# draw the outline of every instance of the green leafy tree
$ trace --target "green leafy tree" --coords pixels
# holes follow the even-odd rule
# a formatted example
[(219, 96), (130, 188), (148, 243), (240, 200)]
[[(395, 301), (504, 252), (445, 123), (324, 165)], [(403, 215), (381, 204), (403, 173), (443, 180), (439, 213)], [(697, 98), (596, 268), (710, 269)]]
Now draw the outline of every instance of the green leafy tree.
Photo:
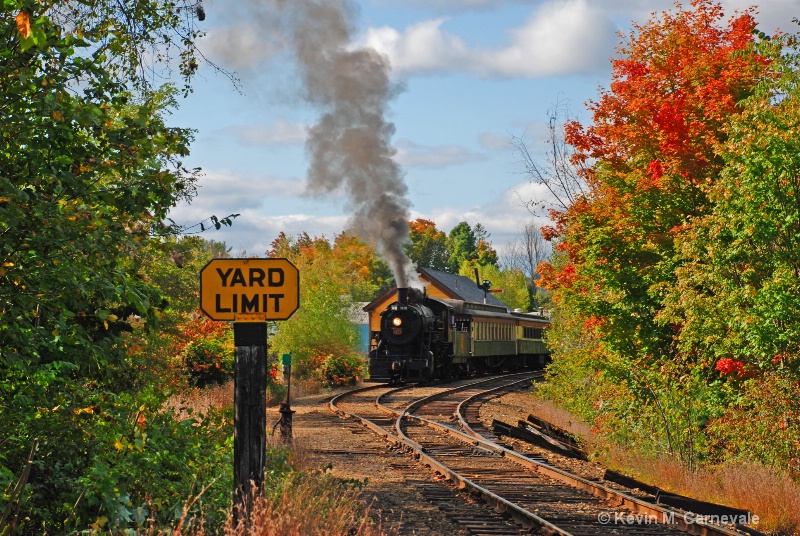
[(198, 236), (190, 236), (182, 237), (166, 236), (151, 241), (137, 252), (134, 257), (137, 269), (142, 275), (144, 282), (158, 289), (162, 297), (166, 300), (165, 308), (179, 317), (197, 310), (199, 303), (199, 274), (203, 267), (213, 258), (225, 258), (230, 256), (230, 247), (223, 242), (208, 240)]
[(448, 235), (448, 249), (449, 251), (448, 268), (449, 273), (458, 273), (463, 261), (476, 258), (477, 243), (475, 235), (471, 227), (466, 221), (462, 221), (453, 228)]
[[(491, 263), (479, 269), (480, 279), (490, 281), (494, 290), (503, 290), (494, 295), (513, 310), (518, 308), (524, 311), (529, 311), (531, 304), (531, 296), (526, 275), (519, 268), (499, 268)], [(475, 269), (472, 263), (464, 261), (458, 274), (466, 277), (473, 278)]]
[(312, 238), (304, 232), (295, 239), (281, 235), (273, 243), (272, 252), (283, 253), (301, 272), (301, 307), (291, 318), (279, 324), (277, 333), (271, 341), (271, 351), (278, 354), (291, 353), (293, 357), (293, 372), (301, 377), (310, 377), (319, 374), (324, 364), (331, 356), (342, 357), (354, 355), (357, 342), (357, 332), (348, 315), (352, 304), (353, 272), (347, 264), (335, 256), (331, 244), (324, 238), (316, 237)]
[[(3, 267), (0, 292), (5, 321), (0, 329), (0, 362), (22, 368), (68, 360), (84, 374), (106, 374), (108, 367), (124, 358), (114, 330), (132, 313), (148, 317), (161, 298), (136, 275), (130, 258), (153, 233), (159, 233), (168, 209), (192, 193), (195, 174), (185, 174), (179, 159), (187, 154), (191, 132), (166, 126), (159, 110), (172, 103), (169, 92), (151, 93), (135, 99), (99, 65), (76, 54), (76, 47), (88, 44), (68, 35), (62, 38), (59, 29), (43, 17), (35, 22), (30, 38), (40, 32), (39, 42), (23, 51), (27, 40), (18, 35), (0, 62), (0, 70), (21, 74), (2, 78), (5, 119), (0, 126), (3, 147), (0, 153), (0, 196), (3, 200), (0, 224), (0, 263)], [(17, 26), (10, 12), (5, 15), (7, 35), (13, 35)], [(86, 89), (78, 93), (70, 85), (75, 78), (82, 79)]]
[[(7, 489), (35, 442), (34, 464), (21, 501), (26, 505), (17, 527), (21, 531), (63, 533), (89, 530), (116, 532), (141, 527), (146, 515), (167, 525), (197, 482), (228, 481), (219, 471), (227, 452), (200, 445), (224, 445), (231, 431), (224, 421), (210, 417), (195, 427), (180, 423), (162, 408), (173, 378), (156, 378), (153, 362), (131, 344), (130, 332), (155, 323), (164, 304), (162, 294), (144, 279), (136, 258), (154, 237), (171, 231), (162, 223), (172, 205), (193, 195), (197, 170), (185, 171), (181, 161), (193, 136), (189, 130), (167, 127), (163, 113), (175, 104), (175, 89), (152, 87), (145, 61), (157, 61), (165, 43), (179, 43), (184, 74), (191, 74), (193, 31), (179, 35), (195, 18), (172, 2), (40, 2), (9, 0), (0, 9), (0, 25), (5, 43), (0, 55), (0, 293), (0, 437), (4, 443), (0, 459), (0, 489)], [(209, 489), (206, 498), (214, 511), (225, 509), (230, 495)], [(0, 510), (6, 511), (8, 497), (0, 494)], [(185, 471), (190, 458), (196, 474)]]
[(447, 236), (444, 232), (437, 229), (435, 223), (429, 220), (420, 218), (409, 223), (411, 243), (406, 246), (406, 252), (413, 263), (417, 266), (430, 268), (441, 271), (447, 271), (449, 257)]
[[(742, 113), (732, 121), (728, 139), (721, 152), (726, 164), (711, 192), (713, 207), (709, 214), (696, 220), (679, 242), (685, 263), (677, 272), (677, 281), (669, 288), (667, 309), (660, 317), (662, 321), (680, 322), (682, 328), (678, 338), (686, 352), (700, 350), (713, 368), (719, 359), (732, 358), (754, 370), (767, 371), (782, 369), (800, 372), (797, 359), (800, 355), (800, 210), (796, 202), (800, 187), (800, 135), (796, 127), (800, 121), (800, 79), (797, 54), (787, 54), (772, 65), (782, 75), (778, 81), (763, 82), (756, 93), (741, 104)], [(784, 39), (763, 48), (771, 48), (793, 42)]]
[(477, 223), (473, 229), (464, 221), (455, 226), (449, 233), (447, 242), (449, 251), (448, 270), (452, 273), (458, 273), (462, 264), (466, 260), (477, 266), (497, 265), (498, 261), (497, 253), (488, 241), (490, 235), (481, 223)]

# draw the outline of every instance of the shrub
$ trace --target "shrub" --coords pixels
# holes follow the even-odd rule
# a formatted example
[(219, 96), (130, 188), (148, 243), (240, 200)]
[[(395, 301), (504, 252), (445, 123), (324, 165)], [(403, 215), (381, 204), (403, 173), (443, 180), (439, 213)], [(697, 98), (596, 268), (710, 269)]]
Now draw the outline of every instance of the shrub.
[[(7, 398), (10, 402), (0, 423), (0, 437), (8, 438), (0, 456), (0, 479), (5, 483), (11, 470), (15, 481), (29, 454), (34, 438), (39, 438), (30, 477), (24, 490), (24, 507), (20, 514), (19, 532), (62, 534), (91, 528), (100, 532), (117, 534), (126, 529), (141, 530), (150, 519), (161, 526), (169, 526), (183, 507), (183, 501), (206, 487), (202, 500), (193, 505), (192, 515), (203, 513), (207, 525), (221, 526), (227, 518), (232, 486), (232, 417), (218, 411), (178, 421), (172, 412), (162, 410), (166, 394), (159, 386), (133, 394), (88, 389), (77, 383), (51, 384), (43, 393), (27, 387), (21, 397)], [(0, 511), (8, 505), (0, 494)], [(39, 408), (31, 412), (29, 403)]]
[(332, 386), (352, 384), (360, 378), (364, 369), (364, 363), (363, 358), (353, 354), (329, 354), (324, 360), (320, 368), (320, 372), (323, 382), (327, 386)]
[(187, 345), (184, 351), (184, 360), (186, 368), (193, 382), (199, 387), (203, 387), (211, 385), (221, 385), (234, 376), (234, 350), (230, 341), (226, 338), (211, 338), (209, 339), (199, 339)]
[(232, 330), (228, 323), (212, 321), (205, 317), (198, 315), (179, 326), (179, 335), (174, 347), (176, 353), (182, 357), (183, 362), (190, 377), (195, 384), (200, 387), (222, 384), (233, 377), (235, 364)]

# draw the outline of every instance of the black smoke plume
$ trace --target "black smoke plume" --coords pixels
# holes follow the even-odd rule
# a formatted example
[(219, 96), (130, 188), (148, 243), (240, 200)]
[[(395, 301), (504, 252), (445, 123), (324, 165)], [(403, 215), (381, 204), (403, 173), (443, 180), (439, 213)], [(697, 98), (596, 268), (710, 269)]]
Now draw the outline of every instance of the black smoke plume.
[[(379, 252), (391, 266), (399, 287), (418, 286), (417, 273), (402, 247), (409, 239), (409, 202), (401, 168), (394, 159), (395, 151), (390, 142), (396, 128), (385, 118), (388, 105), (399, 89), (390, 79), (391, 68), (387, 58), (373, 49), (355, 47), (352, 43), (354, 4), (346, 0), (271, 0), (271, 7), (277, 18), (270, 21), (270, 27), (279, 19), (282, 38), (297, 60), (305, 99), (323, 112), (317, 122), (311, 129), (305, 146), (309, 156), (308, 189), (311, 194), (322, 195), (341, 190), (347, 194), (348, 208), (352, 210), (351, 229), (365, 242), (376, 244)], [(261, 0), (259, 7), (263, 9), (270, 1)]]

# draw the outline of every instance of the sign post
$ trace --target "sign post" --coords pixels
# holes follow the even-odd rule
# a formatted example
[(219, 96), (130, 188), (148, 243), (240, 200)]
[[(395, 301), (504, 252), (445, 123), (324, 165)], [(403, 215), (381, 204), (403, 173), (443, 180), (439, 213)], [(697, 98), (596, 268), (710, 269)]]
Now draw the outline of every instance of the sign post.
[(235, 353), (234, 394), (234, 521), (245, 518), (250, 509), (253, 492), (261, 490), (264, 478), (266, 443), (266, 392), (267, 320), (286, 320), (299, 308), (299, 271), (288, 259), (213, 259), (200, 271), (200, 309), (212, 320), (233, 321)]

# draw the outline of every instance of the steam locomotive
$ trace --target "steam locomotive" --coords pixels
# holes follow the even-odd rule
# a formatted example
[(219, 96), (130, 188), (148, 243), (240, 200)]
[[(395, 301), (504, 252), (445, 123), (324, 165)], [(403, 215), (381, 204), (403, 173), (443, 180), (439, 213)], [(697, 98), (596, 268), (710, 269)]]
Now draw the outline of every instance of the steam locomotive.
[(509, 312), (505, 307), (459, 300), (432, 298), (414, 288), (398, 288), (398, 298), (381, 313), (380, 330), (372, 333), (372, 343), (369, 355), (369, 371), (371, 380), (396, 384), (406, 381), (419, 381), (446, 380), (474, 374), (543, 367), (549, 359), (550, 353), (543, 340), (543, 334), (550, 321), (542, 316), (519, 311)]

